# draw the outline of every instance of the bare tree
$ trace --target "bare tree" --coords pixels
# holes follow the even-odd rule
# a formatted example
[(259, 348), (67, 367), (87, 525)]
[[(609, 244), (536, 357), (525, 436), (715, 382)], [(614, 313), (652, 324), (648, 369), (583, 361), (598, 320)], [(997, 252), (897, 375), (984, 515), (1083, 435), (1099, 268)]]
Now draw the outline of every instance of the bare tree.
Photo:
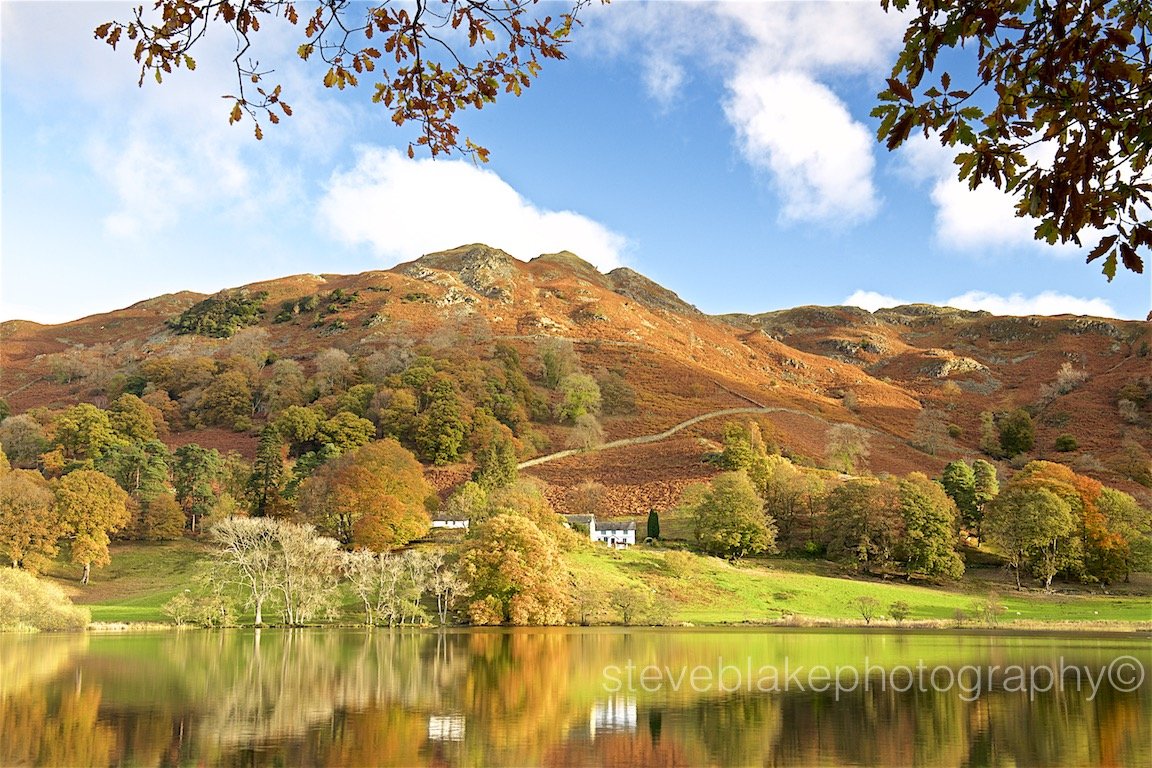
[(861, 428), (851, 424), (837, 424), (828, 430), (825, 453), (832, 467), (848, 474), (854, 473), (860, 461), (867, 458), (869, 454), (869, 435)]

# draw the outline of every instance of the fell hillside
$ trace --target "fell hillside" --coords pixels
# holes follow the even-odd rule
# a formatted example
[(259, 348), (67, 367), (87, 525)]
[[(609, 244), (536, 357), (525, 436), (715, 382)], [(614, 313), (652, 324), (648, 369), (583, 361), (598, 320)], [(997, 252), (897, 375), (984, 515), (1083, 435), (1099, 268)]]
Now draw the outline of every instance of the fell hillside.
[[(1118, 488), (1148, 495), (1138, 483), (1152, 450), (1152, 368), (1150, 324), (1080, 317), (1003, 317), (921, 305), (871, 312), (849, 307), (806, 307), (757, 315), (707, 316), (672, 292), (625, 267), (604, 275), (572, 253), (546, 254), (524, 263), (490, 246), (476, 244), (426, 256), (388, 270), (352, 275), (298, 275), (231, 289), (211, 297), (186, 292), (162, 296), (120, 310), (50, 327), (17, 320), (0, 324), (0, 393), (14, 414), (59, 409), (83, 400), (104, 406), (121, 391), (152, 391), (138, 374), (152, 360), (211, 359), (222, 370), (260, 346), (250, 377), (258, 394), (268, 382), (271, 360), (295, 360), (309, 377), (317, 373), (317, 354), (333, 348), (345, 352), (356, 369), (353, 379), (378, 387), (419, 355), (445, 361), (446, 371), (476, 371), (477, 381), (457, 383), (464, 394), (481, 391), (497, 344), (515, 350), (538, 401), (556, 397), (542, 385), (542, 346), (557, 338), (569, 342), (583, 371), (623, 383), (635, 402), (601, 418), (606, 442), (652, 435), (704, 414), (736, 408), (752, 409), (770, 438), (800, 463), (821, 464), (827, 431), (835, 423), (855, 423), (871, 435), (870, 472), (939, 471), (949, 459), (979, 455), (980, 413), (1028, 408), (1036, 421), (1036, 446), (1030, 457), (1061, 461)], [(673, 504), (686, 484), (717, 472), (702, 459), (717, 448), (726, 418), (703, 420), (665, 440), (574, 455), (525, 470), (553, 484), (554, 501), (564, 506), (567, 490), (590, 478), (603, 483), (613, 504), (625, 514)], [(194, 417), (198, 390), (171, 401), (174, 427), (164, 439), (171, 447), (191, 442), (253, 456), (260, 427), (268, 415), (254, 399), (252, 418), (240, 427), (208, 424)], [(571, 427), (535, 414), (520, 439), (522, 460), (561, 450), (571, 441)], [(247, 313), (242, 332), (215, 338), (173, 329), (176, 318), (198, 324), (224, 304)], [(441, 490), (467, 478), (472, 466), (464, 460), (431, 470), (430, 476)], [(1052, 388), (1066, 363), (1080, 380), (1064, 394)], [(1076, 438), (1076, 451), (1055, 452), (1055, 440), (1066, 433)], [(1134, 403), (1121, 415), (1118, 402)]]

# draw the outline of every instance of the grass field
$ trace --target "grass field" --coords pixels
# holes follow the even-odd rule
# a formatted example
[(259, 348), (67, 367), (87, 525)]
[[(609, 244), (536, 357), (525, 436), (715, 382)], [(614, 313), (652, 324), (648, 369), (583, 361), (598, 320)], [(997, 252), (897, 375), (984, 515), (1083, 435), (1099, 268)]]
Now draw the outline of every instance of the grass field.
[(112, 562), (106, 567), (93, 569), (88, 586), (80, 584), (80, 568), (58, 561), (45, 574), (64, 589), (77, 604), (90, 606), (93, 622), (168, 622), (168, 618), (161, 610), (162, 605), (189, 586), (199, 562), (204, 560), (210, 550), (207, 546), (185, 539), (172, 542), (141, 543), (137, 542), (113, 543), (110, 548)]
[[(1136, 586), (1143, 593), (1122, 595), (1045, 593), (1034, 590), (1020, 592), (984, 578), (979, 571), (952, 585), (928, 586), (845, 575), (832, 563), (799, 559), (767, 558), (734, 564), (712, 558), (642, 546), (620, 551), (587, 544), (566, 555), (575, 583), (586, 589), (607, 594), (620, 586), (630, 586), (660, 596), (667, 620), (697, 624), (723, 624), (818, 620), (860, 622), (862, 618), (854, 602), (864, 595), (878, 600), (877, 617), (889, 615), (889, 605), (900, 600), (909, 606), (909, 621), (928, 620), (954, 622), (958, 610), (967, 614), (966, 623), (977, 623), (978, 607), (994, 589), (1004, 610), (999, 623), (1106, 622), (1151, 622), (1152, 609), (1147, 582)], [(166, 622), (161, 606), (190, 585), (198, 563), (208, 555), (208, 547), (190, 540), (161, 543), (116, 543), (111, 547), (112, 564), (93, 571), (89, 586), (79, 585), (79, 568), (59, 562), (45, 574), (66, 590), (77, 604), (90, 606), (93, 622)], [(617, 620), (610, 612), (604, 620)]]
[[(828, 563), (770, 559), (733, 564), (718, 559), (695, 556), (669, 565), (666, 551), (640, 548), (614, 552), (592, 547), (569, 556), (578, 583), (608, 590), (625, 585), (652, 590), (671, 599), (673, 620), (702, 624), (777, 621), (783, 619), (824, 619), (862, 621), (854, 601), (868, 595), (879, 601), (877, 615), (887, 615), (891, 604), (901, 600), (909, 605), (909, 620), (954, 620), (958, 609), (974, 619), (978, 604), (988, 601), (989, 586), (980, 580), (962, 581), (947, 587), (923, 586), (893, 581), (839, 577), (819, 573), (833, 570)], [(1000, 591), (996, 601), (1005, 607), (1000, 622), (1114, 621), (1125, 622), (1152, 621), (1152, 604), (1146, 595), (1062, 595), (1031, 591), (1020, 593)]]

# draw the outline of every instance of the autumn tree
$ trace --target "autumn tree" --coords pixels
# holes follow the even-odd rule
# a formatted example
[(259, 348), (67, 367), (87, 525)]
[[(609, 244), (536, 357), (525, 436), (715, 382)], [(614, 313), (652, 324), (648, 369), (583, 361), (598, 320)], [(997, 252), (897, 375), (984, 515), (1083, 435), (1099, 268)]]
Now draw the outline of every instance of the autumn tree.
[(568, 581), (567, 570), (553, 541), (531, 520), (521, 515), (499, 514), (473, 529), (460, 560), (460, 571), (467, 585), (468, 614), (474, 624), (554, 625), (564, 623), (570, 599), (566, 586)]
[(511, 430), (486, 411), (478, 410), (473, 420), (472, 432), (469, 440), (476, 466), (471, 479), (486, 489), (504, 487), (515, 481), (517, 474), (517, 442)]
[(81, 469), (70, 473), (61, 479), (55, 490), (55, 510), (70, 542), (70, 561), (83, 567), (82, 584), (88, 583), (92, 565), (99, 567), (111, 562), (108, 547), (111, 534), (128, 525), (131, 519), (127, 504), (129, 495), (110, 477), (94, 470)]
[(303, 405), (307, 398), (306, 388), (307, 381), (300, 363), (291, 359), (280, 359), (271, 365), (267, 381), (264, 385), (261, 399), (264, 408), (268, 413), (276, 414), (291, 406)]
[(700, 547), (709, 554), (737, 560), (747, 555), (775, 552), (776, 529), (774, 521), (764, 513), (764, 505), (747, 474), (740, 471), (719, 474), (708, 487), (697, 486), (686, 491), (683, 506), (692, 519), (694, 535)]
[(549, 535), (556, 537), (563, 529), (561, 520), (550, 503), (546, 492), (547, 486), (543, 481), (530, 477), (520, 477), (513, 483), (505, 487), (494, 489), (488, 493), (489, 515), (512, 514), (525, 517), (533, 521), (540, 530)]
[(314, 360), (316, 371), (313, 377), (313, 383), (318, 393), (322, 396), (346, 389), (354, 380), (357, 372), (349, 354), (343, 350), (333, 348), (329, 348), (316, 353)]
[(851, 424), (837, 424), (828, 430), (826, 437), (826, 443), (825, 454), (832, 468), (847, 474), (855, 473), (860, 462), (869, 456), (869, 437), (866, 431), (859, 427)]
[(842, 483), (829, 493), (827, 501), (827, 554), (832, 559), (854, 563), (860, 571), (880, 570), (892, 563), (904, 534), (904, 521), (897, 487), (894, 482), (857, 479)]
[(1110, 488), (1103, 488), (1098, 501), (1098, 510), (1106, 522), (1107, 529), (1120, 538), (1117, 546), (1107, 554), (1109, 560), (1106, 569), (1102, 563), (1100, 570), (1128, 582), (1131, 573), (1137, 571), (1152, 571), (1152, 511), (1143, 507), (1129, 494)]
[(1009, 565), (1015, 572), (1017, 588), (1021, 588), (1020, 570), (1028, 564), (1042, 580), (1046, 589), (1050, 588), (1052, 580), (1064, 562), (1069, 544), (1068, 539), (1075, 531), (1075, 518), (1067, 501), (1047, 488), (1023, 485), (1009, 485), (986, 510), (985, 526), (989, 541), (1008, 556)]
[(573, 423), (582, 416), (590, 415), (597, 416), (601, 408), (601, 395), (599, 387), (594, 378), (586, 374), (580, 373), (573, 373), (564, 377), (559, 383), (560, 400), (556, 407), (555, 416), (560, 423)]
[[(1139, 251), (1152, 246), (1152, 231), (1146, 218), (1152, 195), (1146, 176), (1152, 120), (1147, 84), (1152, 78), (1152, 49), (1146, 44), (1152, 21), (1145, 4), (1096, 0), (1080, 3), (1027, 0), (1023, 2), (939, 3), (926, 0), (883, 0), (884, 8), (910, 12), (904, 42), (873, 116), (880, 119), (878, 136), (892, 150), (907, 142), (914, 131), (921, 131), (955, 152), (959, 178), (973, 188), (988, 182), (1012, 195), (1018, 216), (1036, 218), (1035, 238), (1048, 243), (1073, 242), (1080, 246), (1085, 233), (1104, 233), (1087, 260), (1103, 259), (1103, 273), (1112, 280), (1119, 261), (1132, 272), (1144, 271)], [(949, 54), (962, 48), (976, 53), (975, 68), (961, 68), (957, 63), (967, 60)]]
[(934, 457), (943, 445), (947, 442), (948, 435), (946, 421), (943, 413), (939, 410), (924, 408), (919, 413), (916, 420), (913, 434), (910, 440), (911, 445)]
[(28, 469), (36, 468), (40, 455), (47, 449), (47, 439), (44, 428), (32, 415), (26, 413), (7, 417), (0, 424), (0, 446), (14, 467)]
[(289, 626), (297, 626), (307, 623), (320, 614), (333, 611), (336, 605), (339, 576), (339, 542), (333, 539), (317, 535), (313, 526), (296, 524), (288, 521), (276, 521), (274, 534), (275, 544), (275, 586), (277, 590), (285, 624)]
[(633, 585), (623, 585), (608, 592), (607, 597), (609, 603), (618, 613), (621, 623), (625, 625), (631, 625), (637, 619), (643, 616), (651, 606), (653, 601), (652, 592)]
[(727, 422), (723, 429), (723, 449), (718, 461), (721, 467), (729, 471), (746, 470), (755, 482), (757, 473), (763, 471), (762, 467), (758, 469), (754, 466), (769, 454), (759, 424), (749, 421), (743, 423)]
[(394, 626), (413, 622), (423, 617), (420, 599), (425, 590), (428, 573), (428, 562), (414, 550), (392, 553), (377, 553), (370, 550), (358, 549), (341, 555), (342, 571), (353, 592), (360, 600), (364, 610), (365, 624)]
[(958, 460), (949, 463), (943, 471), (940, 482), (944, 490), (955, 505), (960, 516), (961, 523), (971, 531), (975, 531), (978, 525), (975, 482), (975, 476), (972, 466), (962, 460)]
[(36, 573), (56, 555), (58, 540), (64, 532), (54, 505), (54, 496), (43, 477), (37, 471), (16, 469), (0, 473), (0, 552), (12, 565)]
[(415, 442), (422, 459), (437, 465), (445, 465), (459, 460), (468, 429), (459, 397), (449, 378), (438, 376), (430, 386), (427, 395), (428, 403), (419, 416), (415, 437)]
[(475, 524), (488, 516), (488, 494), (483, 487), (473, 481), (467, 481), (459, 486), (448, 498), (444, 503), (441, 509), (441, 513), (449, 517), (449, 519), (468, 520)]
[(598, 418), (589, 412), (576, 417), (566, 441), (566, 448), (582, 451), (591, 450), (604, 443), (604, 430)]
[(371, 443), (327, 463), (301, 486), (299, 503), (301, 514), (316, 525), (321, 532), (336, 539), (346, 546), (360, 546), (379, 551), (390, 550), (426, 534), (430, 524), (424, 501), (433, 493), (416, 458), (393, 439)]
[(195, 414), (204, 424), (221, 426), (240, 431), (249, 429), (252, 424), (251, 420), (254, 413), (254, 395), (250, 377), (240, 370), (230, 370), (217, 375), (205, 389), (202, 396), (196, 404)]
[(112, 447), (125, 441), (113, 428), (108, 412), (88, 403), (81, 403), (65, 410), (56, 420), (54, 426), (55, 432), (54, 443), (61, 448), (66, 458), (80, 463), (97, 461)]
[(370, 442), (375, 435), (375, 425), (370, 421), (343, 409), (330, 418), (319, 423), (314, 437), (321, 446), (330, 446), (337, 455), (353, 450)]
[(136, 507), (133, 515), (132, 538), (144, 541), (169, 541), (178, 539), (183, 535), (186, 520), (184, 511), (173, 495), (166, 491), (144, 497), (131, 499), (130, 507)]
[(236, 41), (237, 92), (223, 96), (230, 102), (229, 123), (239, 122), (246, 115), (255, 121), (255, 136), (262, 139), (263, 125), (276, 124), (292, 114), (281, 85), (264, 82), (272, 70), (250, 63), (249, 51), (259, 49), (260, 30), (289, 23), (299, 44), (295, 50), (301, 60), (315, 62), (324, 87), (342, 90), (358, 86), (365, 77), (371, 84), (371, 102), (382, 105), (394, 125), (416, 122), (420, 134), (407, 150), (413, 155), (415, 146), (427, 148), (433, 156), (462, 149), (485, 161), (489, 151), (467, 139), (460, 141), (456, 114), (459, 109), (478, 108), (495, 101), (500, 93), (520, 94), (540, 72), (544, 61), (565, 59), (563, 48), (577, 22), (577, 15), (591, 0), (575, 0), (558, 16), (531, 14), (536, 1), (509, 3), (495, 1), (420, 0), (413, 5), (384, 2), (349, 7), (346, 3), (327, 0), (300, 12), (291, 0), (280, 0), (252, 5), (200, 1), (163, 0), (148, 12), (139, 7), (130, 18), (98, 25), (94, 34), (114, 48), (127, 39), (140, 70), (140, 85), (147, 76), (159, 82), (175, 68), (196, 69), (191, 53), (208, 28), (225, 28)]
[(557, 389), (562, 381), (568, 376), (580, 371), (580, 363), (579, 358), (571, 341), (567, 339), (557, 338), (548, 338), (541, 342), (539, 348), (539, 354), (542, 367), (542, 381), (545, 387), (552, 389)]
[(827, 493), (824, 481), (818, 476), (798, 468), (783, 456), (769, 455), (754, 470), (752, 478), (768, 512), (777, 523), (781, 547), (813, 552), (818, 549), (823, 539), (821, 530), (825, 509), (824, 501)]
[(109, 409), (109, 418), (111, 427), (126, 440), (133, 442), (146, 442), (155, 439), (168, 430), (163, 414), (156, 408), (146, 403), (135, 394), (125, 393), (113, 401)]
[(941, 486), (921, 473), (911, 473), (899, 482), (899, 498), (904, 530), (898, 549), (909, 575), (916, 573), (934, 577), (960, 578), (964, 571), (964, 564), (955, 550), (957, 535), (957, 508)]

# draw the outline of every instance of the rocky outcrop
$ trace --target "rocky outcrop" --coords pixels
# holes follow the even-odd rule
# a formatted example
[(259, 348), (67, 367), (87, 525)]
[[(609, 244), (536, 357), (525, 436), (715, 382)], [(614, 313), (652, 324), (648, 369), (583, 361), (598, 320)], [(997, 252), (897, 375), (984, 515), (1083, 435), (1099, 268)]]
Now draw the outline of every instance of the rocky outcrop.
[(675, 293), (663, 287), (631, 269), (624, 267), (620, 267), (609, 272), (607, 276), (614, 292), (633, 300), (648, 308), (697, 317), (702, 314), (696, 307), (685, 302)]
[(454, 273), (463, 285), (485, 297), (506, 303), (511, 301), (514, 290), (514, 280), (517, 270), (517, 260), (506, 252), (483, 244), (473, 244), (441, 252), (426, 255), (400, 269), (404, 274), (428, 281), (428, 270)]

